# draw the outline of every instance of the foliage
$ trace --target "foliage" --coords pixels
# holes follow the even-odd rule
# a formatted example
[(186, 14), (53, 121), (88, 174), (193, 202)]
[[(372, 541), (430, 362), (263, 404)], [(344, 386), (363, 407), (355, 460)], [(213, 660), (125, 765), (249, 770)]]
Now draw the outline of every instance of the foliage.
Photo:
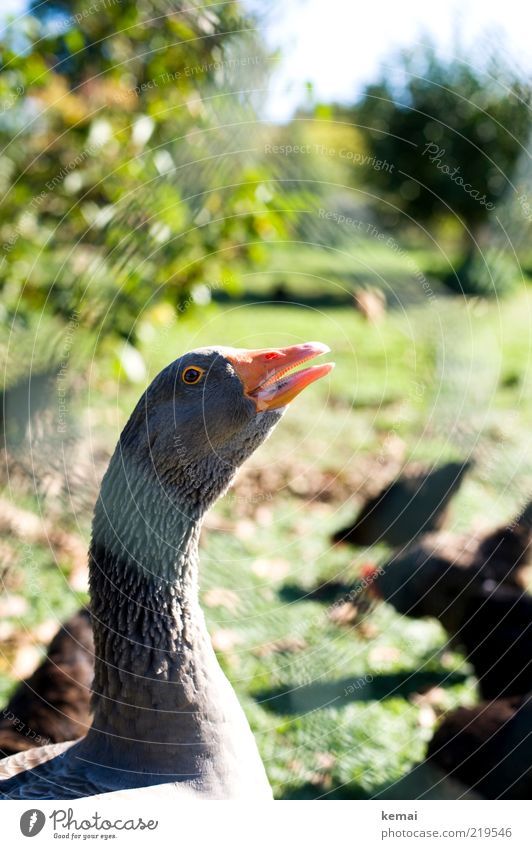
[(530, 89), (496, 49), (491, 49), (488, 58), (458, 56), (442, 59), (431, 45), (402, 52), (377, 81), (367, 86), (361, 98), (348, 113), (364, 134), (368, 147), (377, 159), (390, 162), (391, 170), (367, 170), (367, 183), (385, 202), (379, 205), (379, 211), (394, 223), (413, 223), (423, 227), (449, 216), (455, 216), (470, 240), (477, 236), (481, 226), (488, 222), (495, 205), (507, 193), (513, 190), (512, 177), (531, 130)]
[(255, 120), (253, 96), (241, 92), (256, 89), (265, 72), (266, 58), (254, 34), (252, 21), (244, 17), (237, 2), (214, 4), (153, 2), (140, 4), (127, 0), (97, 0), (89, 7), (83, 0), (35, 2), (28, 15), (6, 30), (1, 47), (0, 97), (4, 108), (0, 117), (0, 273), (5, 319), (26, 322), (31, 312), (55, 315), (68, 322), (74, 314), (82, 327), (104, 336), (111, 331), (135, 338), (138, 314), (164, 300), (181, 309), (198, 282), (217, 287), (234, 278), (235, 261), (260, 259), (260, 243), (284, 231), (268, 176), (250, 142)]

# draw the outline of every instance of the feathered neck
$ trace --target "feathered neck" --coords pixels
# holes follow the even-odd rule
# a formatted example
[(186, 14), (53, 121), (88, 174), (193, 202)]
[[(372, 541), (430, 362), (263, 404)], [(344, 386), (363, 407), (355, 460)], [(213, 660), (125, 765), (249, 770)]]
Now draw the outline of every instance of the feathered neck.
[(94, 723), (84, 745), (102, 763), (129, 765), (131, 769), (156, 770), (164, 774), (195, 768), (197, 759), (213, 757), (223, 743), (228, 711), (242, 712), (216, 661), (198, 601), (198, 539), (205, 508), (200, 499), (184, 498), (188, 486), (166, 485), (148, 461), (133, 465), (119, 444), (106, 473), (95, 510), (90, 557), (90, 582), (96, 659), (93, 691)]

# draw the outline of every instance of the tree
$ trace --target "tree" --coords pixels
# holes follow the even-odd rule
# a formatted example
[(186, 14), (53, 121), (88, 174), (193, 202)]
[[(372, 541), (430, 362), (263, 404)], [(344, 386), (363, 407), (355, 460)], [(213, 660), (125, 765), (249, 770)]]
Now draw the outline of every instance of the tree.
[[(253, 23), (234, 0), (206, 6), (195, 2), (112, 0), (38, 0), (21, 20), (5, 29), (0, 47), (0, 280), (3, 307), (0, 352), (7, 375), (18, 381), (27, 373), (56, 373), (60, 367), (64, 340), (75, 322), (74, 348), (87, 333), (97, 343), (108, 338), (135, 340), (139, 318), (164, 301), (179, 310), (192, 303), (197, 284), (218, 287), (234, 279), (238, 262), (260, 259), (260, 244), (283, 232), (283, 217), (276, 212), (276, 198), (252, 135), (256, 132), (255, 91), (262, 88), (267, 62)], [(14, 364), (23, 351), (27, 352), (27, 365)], [(17, 351), (5, 341), (16, 332)]]
[(134, 339), (137, 315), (162, 299), (179, 306), (196, 283), (217, 283), (233, 274), (235, 259), (257, 254), (252, 244), (283, 229), (271, 191), (258, 190), (269, 178), (250, 143), (241, 137), (256, 121), (251, 100), (239, 92), (254, 87), (265, 69), (265, 57), (253, 33), (253, 22), (243, 16), (236, 1), (205, 7), (192, 3), (136, 3), (129, 0), (97, 0), (89, 7), (84, 0), (35, 2), (34, 11), (3, 39), (0, 81), (3, 102), (9, 105), (0, 117), (2, 200), (0, 216), (0, 280), (9, 317), (42, 310), (68, 320), (74, 311), (83, 326), (117, 332)]
[[(432, 46), (412, 51), (403, 51), (376, 83), (367, 86), (361, 98), (350, 111), (351, 117), (365, 135), (367, 144), (375, 159), (390, 163), (392, 169), (367, 169), (367, 183), (393, 205), (380, 210), (397, 225), (400, 214), (423, 226), (431, 226), (450, 216), (457, 220), (463, 232), (465, 257), (459, 278), (465, 292), (468, 287), (468, 270), (474, 264), (477, 245), (483, 226), (489, 222), (496, 205), (505, 194), (512, 190), (512, 176), (528, 141), (531, 129), (530, 90), (515, 71), (493, 49), (488, 60), (475, 66), (476, 58), (440, 58)], [(389, 215), (395, 205), (397, 215)]]

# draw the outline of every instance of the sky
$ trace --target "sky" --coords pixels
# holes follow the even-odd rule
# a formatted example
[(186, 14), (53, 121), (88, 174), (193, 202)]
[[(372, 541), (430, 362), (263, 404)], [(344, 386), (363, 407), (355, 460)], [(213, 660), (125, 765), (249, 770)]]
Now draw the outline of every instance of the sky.
[[(514, 61), (532, 73), (532, 4), (526, 0), (439, 0), (435, 3), (419, 0), (376, 0), (372, 2), (357, 0), (243, 0), (245, 5), (258, 11), (263, 21), (265, 38), (271, 48), (281, 47), (282, 57), (273, 76), (271, 89), (266, 106), (267, 117), (273, 120), (288, 120), (295, 108), (307, 98), (307, 82), (311, 83), (315, 99), (323, 101), (352, 99), (376, 73), (382, 62), (392, 49), (421, 42), (429, 34), (443, 50), (448, 50), (457, 35), (466, 49), (482, 38), (483, 33), (490, 31)], [(1, 0), (1, 14), (21, 11), (25, 5), (24, 0)]]
[(532, 72), (532, 4), (526, 0), (442, 0), (433, 3), (421, 0), (316, 0), (276, 0), (272, 3), (245, 0), (246, 4), (259, 10), (272, 7), (265, 21), (266, 38), (270, 46), (282, 48), (283, 58), (272, 82), (272, 90), (268, 104), (269, 117), (278, 120), (287, 120), (296, 106), (306, 99), (306, 82), (311, 82), (316, 100), (351, 100), (376, 73), (391, 50), (423, 41), (424, 36), (430, 35), (443, 50), (449, 50), (457, 35), (467, 51), (488, 30), (519, 65)]

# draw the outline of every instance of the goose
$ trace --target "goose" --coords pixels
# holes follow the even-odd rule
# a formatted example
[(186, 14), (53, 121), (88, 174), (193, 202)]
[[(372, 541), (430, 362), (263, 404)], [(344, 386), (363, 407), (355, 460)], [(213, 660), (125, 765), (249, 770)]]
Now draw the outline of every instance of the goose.
[(334, 544), (344, 542), (359, 546), (370, 546), (380, 542), (396, 547), (408, 544), (421, 535), (442, 527), (451, 498), (455, 495), (472, 464), (469, 460), (459, 463), (451, 462), (437, 468), (428, 469), (413, 465), (406, 468), (402, 474), (365, 502), (355, 520), (334, 534), (332, 540)]
[(44, 660), (30, 677), (19, 684), (6, 706), (0, 713), (0, 758), (47, 743), (58, 743), (76, 739), (86, 733), (91, 721), (90, 712), (90, 691), (94, 670), (94, 653), (92, 629), (89, 612), (82, 608), (63, 624), (50, 643)]
[(427, 751), (427, 761), (479, 793), (485, 798), (529, 799), (532, 792), (532, 750), (530, 744), (532, 732), (532, 695), (528, 695), (483, 702), (473, 707), (460, 707), (445, 717), (429, 744)]
[(92, 691), (93, 724), (83, 739), (20, 752), (0, 762), (0, 795), (5, 799), (68, 799), (149, 788), (173, 798), (234, 799), (271, 799), (271, 790), (252, 732), (234, 692), (216, 660), (198, 598), (198, 540), (205, 512), (226, 490), (240, 465), (260, 446), (278, 422), (287, 404), (309, 385), (330, 372), (334, 364), (311, 365), (294, 372), (295, 368), (330, 349), (321, 343), (311, 342), (280, 348), (250, 350), (225, 347), (200, 348), (183, 355), (158, 374), (139, 401), (125, 427), (106, 471), (94, 512), (89, 559), (91, 606), (95, 648), (95, 671)]
[(483, 699), (489, 700), (525, 694), (532, 689), (532, 652), (530, 648), (532, 636), (532, 597), (524, 592), (503, 586), (493, 588), (490, 582), (486, 582), (480, 591), (472, 597), (466, 611), (466, 617), (457, 637), (464, 647), (469, 661), (472, 665), (479, 683), (479, 688)]
[[(504, 585), (521, 591), (525, 583), (525, 573), (529, 566), (532, 555), (532, 503), (525, 506), (510, 523), (478, 533), (455, 534), (447, 531), (426, 534), (418, 541), (395, 553), (381, 570), (372, 570), (370, 565), (366, 576), (374, 594), (383, 596), (402, 612), (415, 606), (415, 611), (410, 615), (429, 615), (437, 617), (449, 633), (453, 633), (464, 621), (464, 608), (472, 594), (488, 580), (489, 586)], [(374, 584), (372, 575), (377, 579)]]
[(498, 585), (491, 579), (485, 579), (465, 568), (434, 560), (420, 563), (415, 570), (395, 568), (395, 562), (381, 570), (371, 567), (365, 571), (364, 578), (370, 594), (375, 598), (387, 601), (400, 613), (413, 618), (435, 617), (448, 633), (451, 643), (462, 647), (475, 672), (483, 699), (488, 700), (524, 694), (532, 689), (532, 653), (529, 648), (532, 632), (532, 597), (522, 590), (512, 586)]

